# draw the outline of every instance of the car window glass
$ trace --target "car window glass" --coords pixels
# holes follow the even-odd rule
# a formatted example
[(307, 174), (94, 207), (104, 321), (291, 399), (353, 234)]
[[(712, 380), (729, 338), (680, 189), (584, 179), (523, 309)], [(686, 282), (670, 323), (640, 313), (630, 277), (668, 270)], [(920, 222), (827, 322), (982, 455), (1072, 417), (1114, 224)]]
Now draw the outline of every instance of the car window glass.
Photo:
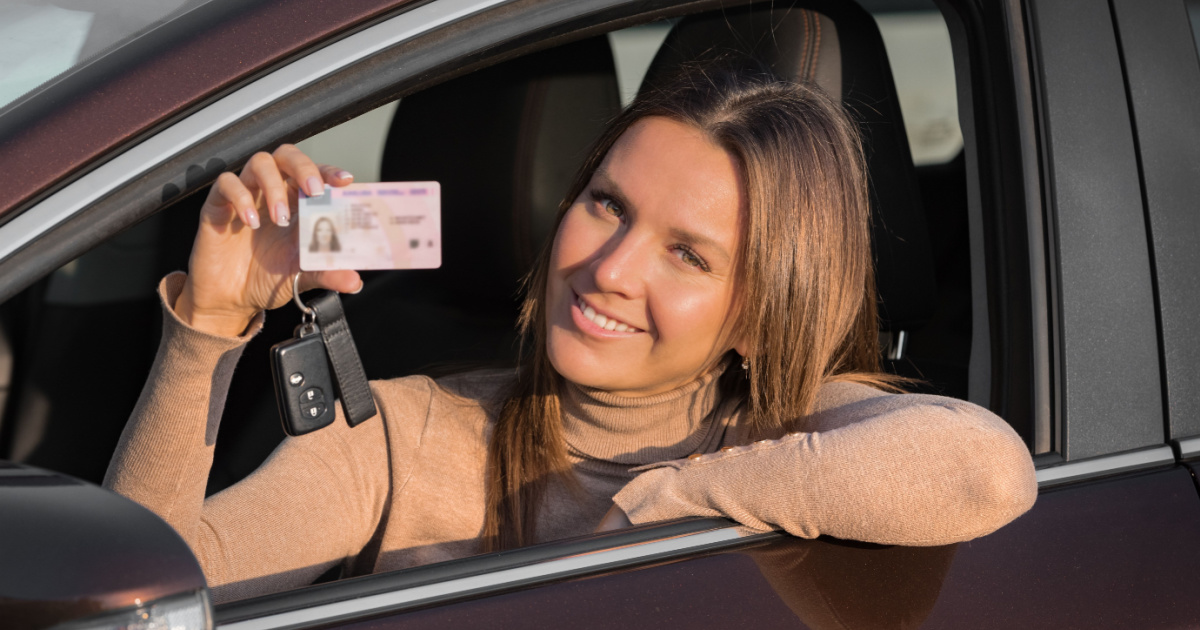
[(958, 117), (957, 98), (953, 59), (949, 34), (944, 18), (931, 2), (903, 2), (897, 10), (895, 3), (877, 2), (867, 4), (872, 11), (885, 44), (898, 94), (914, 163), (918, 166), (943, 163), (955, 157), (963, 148), (963, 139)]
[(203, 4), (205, 0), (111, 0), (95, 1), (70, 0), (29, 0), (22, 2), (0, 2), (0, 111), (6, 105), (63, 72), (128, 39), (170, 16), (185, 5), (190, 8)]
[(356, 183), (380, 182), (380, 166), (388, 130), (399, 101), (394, 101), (342, 124), (297, 143), (297, 146), (319, 163), (337, 165), (354, 174)]
[(612, 48), (621, 97), (621, 106), (626, 106), (633, 100), (654, 57), (676, 20), (664, 20), (615, 31), (608, 34), (609, 42)]

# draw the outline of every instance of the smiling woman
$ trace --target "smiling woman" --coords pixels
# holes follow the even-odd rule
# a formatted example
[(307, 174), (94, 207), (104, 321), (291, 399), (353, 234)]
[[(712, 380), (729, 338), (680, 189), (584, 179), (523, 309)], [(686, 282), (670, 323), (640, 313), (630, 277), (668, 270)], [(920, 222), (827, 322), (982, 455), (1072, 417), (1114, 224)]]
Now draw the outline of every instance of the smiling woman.
[[(553, 242), (540, 256), (527, 287), (520, 327), (533, 346), (518, 370), (468, 372), (434, 380), (419, 376), (372, 383), (380, 415), (353, 428), (343, 423), (285, 442), (254, 475), (207, 500), (203, 493), (217, 427), (237, 356), (268, 310), (291, 300), (288, 278), (299, 270), (293, 190), (347, 185), (353, 177), (336, 167), (318, 166), (292, 145), (254, 156), (240, 175), (222, 174), (205, 204), (187, 275), (173, 273), (160, 286), (167, 322), (155, 366), (109, 470), (105, 484), (157, 511), (193, 546), (219, 601), (306, 584), (340, 562), (355, 573), (389, 570), (588, 533), (610, 512), (639, 523), (685, 516), (725, 515), (751, 528), (911, 545), (945, 544), (989, 533), (1028, 509), (1037, 493), (1033, 467), (1023, 442), (1001, 419), (969, 403), (939, 397), (888, 393), (897, 381), (880, 374), (870, 256), (866, 177), (856, 127), (835, 103), (813, 88), (776, 79), (763, 71), (704, 66), (645, 92), (606, 128), (561, 205)], [(303, 273), (302, 285), (354, 292), (362, 283), (353, 271)]]

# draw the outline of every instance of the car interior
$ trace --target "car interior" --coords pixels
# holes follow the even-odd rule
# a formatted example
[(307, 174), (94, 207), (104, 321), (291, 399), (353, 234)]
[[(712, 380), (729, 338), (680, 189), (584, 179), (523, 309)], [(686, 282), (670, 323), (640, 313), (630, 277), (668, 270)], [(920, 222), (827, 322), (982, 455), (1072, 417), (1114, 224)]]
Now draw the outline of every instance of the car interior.
[[(600, 128), (624, 106), (621, 78), (647, 89), (681, 63), (720, 56), (751, 57), (793, 80), (815, 83), (850, 109), (863, 126), (871, 181), (874, 247), (880, 310), (880, 331), (886, 370), (917, 379), (911, 389), (967, 399), (972, 332), (972, 298), (965, 162), (961, 142), (950, 159), (914, 161), (902, 100), (891, 70), (898, 60), (879, 32), (894, 2), (867, 2), (824, 12), (767, 3), (632, 27), (638, 33), (657, 33), (662, 45), (646, 47), (644, 79), (618, 76), (616, 34), (594, 36), (500, 63), (402, 98), (377, 131), (384, 139), (377, 166), (380, 181), (439, 181), (442, 189), (443, 266), (438, 270), (365, 272), (363, 292), (342, 298), (368, 377), (378, 379), (514, 362), (520, 349), (514, 330), (522, 277), (552, 233), (561, 198)], [(121, 431), (145, 383), (162, 331), (156, 284), (168, 271), (186, 269), (199, 208), (208, 190), (202, 189), (68, 264), (0, 306), (0, 386), (4, 397), (0, 425), (0, 456), (100, 483)], [(251, 473), (283, 438), (268, 363), (269, 346), (290, 337), (301, 316), (291, 304), (267, 315), (265, 329), (250, 342), (239, 365), (220, 430), (208, 491), (217, 492)], [(903, 2), (905, 13), (941, 17), (931, 2)]]

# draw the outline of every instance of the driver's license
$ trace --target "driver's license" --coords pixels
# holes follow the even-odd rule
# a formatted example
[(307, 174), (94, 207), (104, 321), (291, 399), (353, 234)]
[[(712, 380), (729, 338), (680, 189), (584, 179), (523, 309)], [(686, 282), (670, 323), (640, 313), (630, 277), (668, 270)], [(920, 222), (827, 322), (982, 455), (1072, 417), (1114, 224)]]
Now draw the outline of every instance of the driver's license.
[(440, 187), (439, 182), (386, 182), (355, 184), (338, 188), (326, 186), (323, 196), (309, 197), (301, 193), (299, 201), (299, 228), (300, 268), (306, 271), (345, 269), (362, 270), (391, 269), (431, 269), (441, 266)]

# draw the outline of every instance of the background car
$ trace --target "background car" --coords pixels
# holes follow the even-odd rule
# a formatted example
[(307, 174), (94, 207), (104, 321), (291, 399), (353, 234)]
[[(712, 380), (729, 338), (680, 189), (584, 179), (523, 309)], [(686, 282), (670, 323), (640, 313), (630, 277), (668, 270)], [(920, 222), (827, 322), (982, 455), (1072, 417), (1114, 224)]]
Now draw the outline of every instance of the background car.
[[(1026, 441), (1037, 463), (1041, 493), (1033, 510), (994, 534), (947, 548), (903, 548), (771, 534), (744, 536), (730, 522), (704, 519), (662, 524), (378, 575), (329, 574), (318, 585), (210, 609), (219, 627), (254, 628), (488, 625), (862, 627), (1184, 627), (1200, 625), (1200, 604), (1188, 579), (1200, 562), (1200, 500), (1191, 463), (1200, 458), (1200, 339), (1197, 335), (1200, 217), (1200, 73), (1198, 0), (1014, 0), (738, 2), (708, 0), (500, 0), (213, 2), (5, 7), (5, 30), (25, 34), (26, 56), (6, 56), (0, 80), (0, 256), (0, 381), (6, 397), (0, 422), (0, 468), (0, 619), (16, 627), (115, 627), (155, 615), (203, 628), (209, 608), (198, 566), (168, 526), (126, 500), (96, 488), (148, 372), (161, 330), (154, 285), (165, 272), (185, 267), (204, 190), (221, 171), (236, 168), (255, 152), (291, 141), (368, 179), (441, 181), (446, 265), (434, 272), (376, 272), (344, 303), (371, 378), (439, 370), (438, 363), (512, 361), (516, 283), (548, 233), (559, 196), (597, 130), (649, 77), (714, 46), (746, 49), (792, 77), (816, 82), (851, 108), (863, 125), (871, 171), (881, 327), (889, 370), (924, 378), (924, 389), (981, 403), (1004, 417)], [(267, 371), (267, 347), (290, 334), (300, 315), (281, 309), (246, 351), (222, 423), (209, 491), (225, 488), (253, 470), (282, 438)]]

